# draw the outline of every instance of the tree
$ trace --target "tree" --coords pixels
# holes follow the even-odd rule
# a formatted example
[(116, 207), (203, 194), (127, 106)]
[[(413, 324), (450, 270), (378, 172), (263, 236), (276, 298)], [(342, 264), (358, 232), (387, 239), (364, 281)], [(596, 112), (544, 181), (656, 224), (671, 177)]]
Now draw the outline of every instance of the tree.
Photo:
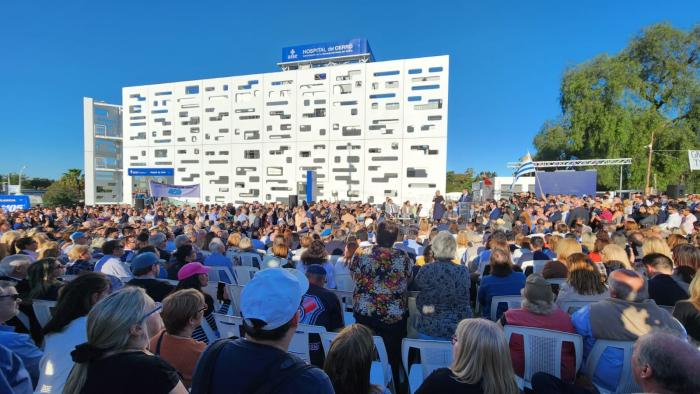
[[(670, 183), (687, 182), (689, 187), (700, 180), (700, 174), (692, 174), (689, 169), (686, 150), (700, 147), (700, 24), (688, 32), (676, 29), (667, 24), (658, 24), (649, 27), (631, 41), (625, 49), (615, 56), (601, 55), (588, 62), (566, 70), (562, 79), (560, 102), (562, 114), (558, 119), (545, 122), (533, 142), (537, 150), (535, 160), (585, 159), (629, 157), (633, 158), (633, 163), (627, 174), (627, 185), (631, 188), (644, 188), (648, 149), (653, 134), (653, 154), (652, 171), (657, 177), (659, 187), (663, 189)], [(603, 189), (616, 189), (620, 168), (598, 167), (598, 184)]]
[(84, 178), (80, 169), (69, 169), (58, 181), (51, 183), (43, 197), (44, 204), (48, 206), (57, 206), (61, 205), (66, 206), (74, 206), (83, 199), (84, 189)]
[(32, 178), (28, 180), (27, 184), (35, 190), (40, 189), (44, 189), (51, 185), (53, 181), (47, 178)]

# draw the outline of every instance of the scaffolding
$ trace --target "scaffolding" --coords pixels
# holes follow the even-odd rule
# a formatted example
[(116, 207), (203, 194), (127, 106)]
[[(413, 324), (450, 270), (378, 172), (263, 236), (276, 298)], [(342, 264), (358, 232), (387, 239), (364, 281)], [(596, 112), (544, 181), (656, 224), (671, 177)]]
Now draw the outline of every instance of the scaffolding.
[[(617, 158), (615, 159), (598, 159), (576, 160), (543, 161), (533, 161), (535, 169), (554, 168), (566, 168), (564, 169), (579, 167), (602, 166), (620, 166), (619, 188), (619, 192), (622, 193), (623, 169), (625, 165), (632, 165), (632, 158)], [(519, 168), (522, 162), (508, 162), (508, 168)]]

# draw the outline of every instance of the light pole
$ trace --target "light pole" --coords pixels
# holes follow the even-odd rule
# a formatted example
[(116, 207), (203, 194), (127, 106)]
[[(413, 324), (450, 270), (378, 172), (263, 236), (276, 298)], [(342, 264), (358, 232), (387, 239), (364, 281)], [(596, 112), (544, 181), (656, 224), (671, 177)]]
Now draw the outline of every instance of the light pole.
[(23, 170), (26, 169), (26, 165), (23, 165), (20, 170), (19, 172), (18, 183), (18, 194), (22, 194), (21, 190), (22, 184), (22, 178), (21, 180)]

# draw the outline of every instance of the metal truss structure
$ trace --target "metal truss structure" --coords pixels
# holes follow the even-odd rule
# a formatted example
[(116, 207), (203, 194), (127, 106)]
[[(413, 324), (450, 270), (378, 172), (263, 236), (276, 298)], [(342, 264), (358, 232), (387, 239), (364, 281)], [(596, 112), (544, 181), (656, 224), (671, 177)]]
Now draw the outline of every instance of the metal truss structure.
[[(580, 167), (599, 166), (632, 165), (632, 158), (617, 158), (615, 159), (599, 159), (577, 160), (546, 161), (534, 161), (535, 168), (561, 168)], [(521, 164), (521, 162), (508, 162), (508, 168), (518, 168)]]

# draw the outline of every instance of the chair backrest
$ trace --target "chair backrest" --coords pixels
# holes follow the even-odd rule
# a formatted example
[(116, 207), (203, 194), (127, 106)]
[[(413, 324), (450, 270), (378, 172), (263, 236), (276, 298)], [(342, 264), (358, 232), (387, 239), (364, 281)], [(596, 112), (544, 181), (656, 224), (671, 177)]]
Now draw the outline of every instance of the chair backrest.
[(228, 291), (230, 302), (231, 300), (230, 307), (230, 311), (229, 315), (236, 316), (241, 316), (240, 309), (240, 301), (241, 293), (244, 287), (240, 285), (226, 285), (226, 290)]
[(337, 296), (340, 301), (343, 314), (344, 324), (347, 325), (354, 324), (355, 320), (353, 316), (353, 291), (332, 290), (335, 295)]
[(212, 297), (214, 306), (214, 310), (219, 310), (221, 304), (217, 297), (218, 283), (219, 282), (213, 281), (212, 281), (210, 276), (210, 280), (207, 285), (202, 287), (202, 292), (206, 293)]
[(217, 327), (211, 327), (207, 319), (203, 318), (201, 321), (200, 325), (203, 331), (207, 338), (209, 345), (218, 339), (217, 333), (216, 335), (215, 328)]
[(500, 304), (507, 304), (507, 309), (514, 308), (520, 308), (522, 303), (522, 297), (519, 295), (511, 295), (507, 296), (493, 296), (491, 302), (490, 317), (492, 321), (496, 321), (500, 317), (497, 312)]
[[(603, 354), (608, 348), (615, 348), (623, 350), (622, 370), (618, 384), (615, 393), (623, 393), (642, 392), (641, 388), (634, 382), (631, 369), (631, 360), (634, 342), (603, 340), (598, 339), (595, 343), (588, 356), (584, 368), (584, 372), (593, 379), (598, 365)], [(601, 393), (608, 392), (602, 388), (595, 385)]]
[(324, 349), (324, 352), (327, 352), (326, 346), (323, 342), (323, 337), (327, 332), (323, 326), (316, 326), (303, 324), (299, 324), (289, 346), (288, 352), (293, 354), (301, 358), (308, 363), (310, 363), (309, 338), (309, 334), (318, 334), (322, 339), (322, 345)]
[[(392, 371), (389, 363), (388, 354), (383, 339), (379, 336), (373, 336), (373, 340), (379, 361), (373, 361), (370, 376), (370, 383), (378, 385), (382, 385), (385, 387), (389, 387), (392, 382)], [(330, 346), (332, 342), (338, 334), (334, 332), (326, 332), (321, 335), (324, 351), (327, 354), (330, 349)]]
[(533, 273), (541, 273), (545, 265), (549, 260), (534, 260), (533, 263)]
[(561, 306), (560, 307), (561, 309), (569, 314), (572, 314), (581, 308), (592, 303), (592, 301), (564, 301), (566, 302), (561, 302)]
[(341, 291), (345, 291), (352, 292), (354, 289), (355, 284), (350, 274), (345, 273), (339, 274), (336, 273), (335, 279), (337, 290)]
[(214, 318), (221, 338), (238, 338), (242, 337), (243, 333), (243, 322), (241, 317), (235, 316), (229, 316), (221, 314), (214, 313)]
[(534, 261), (532, 260), (524, 260), (520, 261), (520, 266), (523, 271), (524, 272), (526, 268), (533, 267), (534, 267)]
[[(404, 338), (402, 342), (402, 361), (404, 369), (407, 373), (410, 393), (414, 393), (424, 380), (428, 376), (436, 369), (450, 366), (453, 360), (452, 345), (449, 341), (439, 341)], [(420, 355), (420, 364), (409, 365), (409, 352), (411, 348), (419, 349)]]
[(259, 268), (262, 261), (262, 258), (260, 254), (253, 252), (242, 252), (238, 256), (241, 266), (251, 267), (255, 267)]
[(575, 367), (577, 372), (581, 366), (583, 351), (582, 337), (580, 335), (545, 329), (507, 325), (503, 328), (509, 343), (513, 334), (517, 334), (523, 336), (524, 362), (524, 373), (522, 379), (517, 379), (521, 390), (525, 387), (531, 388), (530, 382), (533, 375), (538, 372), (545, 372), (558, 378), (562, 379), (561, 370), (561, 355), (564, 342), (573, 343), (575, 354)]
[(210, 282), (218, 282), (220, 281), (228, 284), (232, 283), (236, 283), (235, 278), (232, 272), (228, 267), (220, 266), (209, 266), (209, 274), (208, 272)]
[(250, 266), (235, 266), (233, 267), (237, 284), (243, 286), (248, 283), (259, 270), (260, 269)]
[(42, 328), (53, 318), (52, 310), (56, 305), (56, 301), (40, 300), (32, 300), (32, 307), (35, 315)]

